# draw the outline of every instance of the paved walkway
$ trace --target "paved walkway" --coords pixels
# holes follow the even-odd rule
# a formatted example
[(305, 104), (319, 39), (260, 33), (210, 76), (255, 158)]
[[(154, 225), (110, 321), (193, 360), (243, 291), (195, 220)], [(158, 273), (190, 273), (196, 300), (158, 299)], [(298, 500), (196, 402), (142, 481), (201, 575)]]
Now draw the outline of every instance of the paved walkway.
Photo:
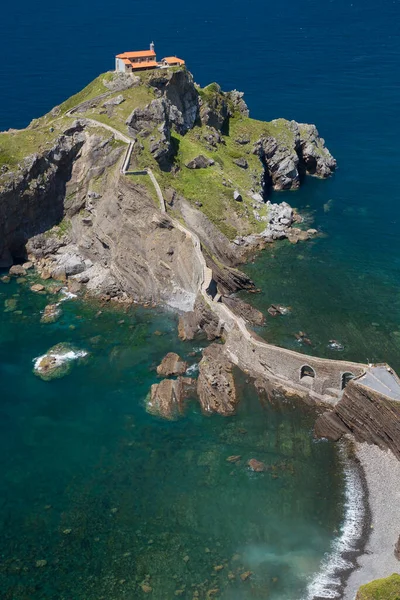
[[(180, 230), (192, 241), (195, 253), (202, 270), (202, 282), (200, 291), (205, 301), (216, 314), (227, 331), (234, 328), (238, 328), (247, 343), (254, 347), (277, 349), (277, 347), (255, 338), (243, 318), (237, 316), (223, 303), (215, 301), (218, 297), (214, 299), (209, 295), (208, 290), (212, 280), (212, 270), (207, 267), (198, 236), (169, 215), (174, 227)], [(161, 188), (154, 174), (150, 168), (135, 171), (129, 170), (130, 161), (134, 146), (136, 140), (123, 134), (118, 130), (111, 126), (94, 119), (85, 119), (94, 126), (103, 128), (114, 134), (115, 138), (124, 142), (128, 145), (120, 170), (123, 175), (148, 175), (155, 189), (159, 201), (161, 213), (166, 213), (166, 205)], [(394, 376), (388, 378), (388, 372), (384, 375), (383, 371), (387, 367), (376, 367), (377, 371), (372, 371), (365, 365), (365, 371), (363, 384), (385, 394), (400, 400), (400, 385)], [(314, 357), (308, 357), (308, 360), (312, 359), (314, 363), (329, 363), (337, 365), (345, 364), (340, 361), (336, 361)], [(298, 357), (300, 353), (283, 348), (279, 348), (283, 355), (294, 355)], [(76, 107), (67, 112), (68, 117), (77, 108)], [(364, 367), (357, 362), (353, 366)]]

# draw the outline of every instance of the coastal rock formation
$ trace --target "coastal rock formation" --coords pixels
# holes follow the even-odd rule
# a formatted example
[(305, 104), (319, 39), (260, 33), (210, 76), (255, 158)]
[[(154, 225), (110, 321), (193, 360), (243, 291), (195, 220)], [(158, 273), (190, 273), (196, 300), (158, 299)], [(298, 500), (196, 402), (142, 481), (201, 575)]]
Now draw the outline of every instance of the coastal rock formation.
[(174, 420), (184, 413), (184, 404), (186, 399), (194, 389), (195, 382), (191, 378), (179, 377), (176, 379), (164, 379), (158, 384), (153, 384), (149, 395), (146, 400), (146, 409), (150, 414), (161, 417), (168, 420)]
[(7, 172), (0, 190), (0, 267), (10, 266), (16, 260), (25, 258), (25, 245), (30, 237), (47, 230), (62, 220), (64, 213), (64, 203), (67, 183), (71, 176), (72, 166), (80, 151), (85, 141), (82, 125), (78, 121), (55, 140), (50, 149), (42, 153), (29, 156), (22, 162), (19, 169)]
[(237, 403), (238, 402), (232, 364), (225, 355), (222, 346), (218, 344), (212, 344), (203, 351), (203, 357), (199, 365), (199, 374), (197, 386), (197, 390), (202, 411), (206, 414), (217, 413), (223, 416), (229, 416), (235, 414)]
[(214, 83), (205, 88), (201, 96), (200, 117), (202, 125), (206, 125), (215, 129), (221, 131), (229, 115), (228, 100), (218, 84)]
[[(314, 125), (298, 123), (292, 120), (288, 125), (283, 143), (273, 136), (264, 135), (255, 143), (253, 150), (264, 164), (266, 177), (266, 184), (271, 186), (276, 190), (296, 189), (300, 186), (301, 180), (305, 173), (323, 178), (330, 176), (336, 167), (336, 161), (325, 146), (325, 142), (319, 135), (318, 131)], [(279, 119), (271, 122), (277, 125), (283, 121)]]
[(178, 325), (178, 334), (181, 340), (192, 340), (199, 332), (203, 332), (210, 341), (215, 339), (221, 337), (223, 330), (218, 318), (216, 316), (205, 303), (200, 296), (196, 301), (194, 308), (194, 310), (185, 312), (184, 314), (180, 315)]
[(34, 368), (33, 372), (42, 379), (46, 381), (63, 377), (69, 373), (74, 362), (80, 362), (87, 356), (87, 352), (83, 350), (78, 350), (69, 344), (61, 343), (54, 346), (44, 355), (35, 359)]
[[(265, 207), (262, 187), (263, 173), (287, 172), (284, 162), (289, 152), (300, 174), (303, 161), (310, 173), (321, 176), (328, 175), (327, 155), (315, 128), (282, 121), (266, 124), (248, 120), (248, 110), (241, 92), (223, 92), (216, 83), (203, 89), (194, 84), (192, 75), (184, 68), (151, 71), (142, 78), (124, 74), (105, 74), (80, 94), (81, 102), (74, 107), (71, 100), (31, 123), (27, 131), (33, 144), (26, 146), (25, 132), (12, 131), (0, 134), (0, 151), (11, 160), (2, 166), (0, 174), (0, 266), (9, 266), (31, 256), (41, 274), (62, 280), (73, 279), (107, 300), (111, 298), (165, 303), (185, 311), (193, 311), (203, 276), (203, 265), (192, 241), (163, 210), (149, 185), (150, 179), (145, 174), (135, 179), (122, 174), (120, 170), (128, 138), (136, 141), (130, 160), (139, 170), (153, 166), (162, 193), (169, 196), (168, 209), (199, 237), (207, 265), (213, 271), (209, 294), (227, 296), (241, 289), (254, 289), (254, 283), (236, 267), (246, 259), (244, 250), (261, 247), (262, 243), (288, 235), (291, 226), (290, 209), (285, 205), (276, 216), (274, 205)], [(202, 308), (199, 315), (190, 317), (192, 333), (204, 325), (208, 338), (221, 335), (221, 325)], [(199, 173), (185, 169), (195, 156), (194, 166), (199, 166), (199, 158), (216, 166)], [(256, 221), (266, 221), (265, 237), (253, 234)], [(217, 155), (220, 149), (229, 150), (229, 175), (224, 170), (224, 155)], [(261, 137), (256, 145), (261, 162), (250, 150), (264, 130), (271, 133)], [(250, 240), (241, 247), (239, 235)], [(225, 125), (236, 130), (228, 137)], [(108, 114), (109, 124), (104, 125), (104, 110)], [(72, 115), (79, 111), (80, 118), (74, 122)], [(285, 187), (284, 178), (273, 175)], [(37, 153), (23, 155), (34, 147)], [(163, 172), (168, 172), (168, 180), (163, 180)], [(233, 202), (234, 192), (241, 201)], [(101, 93), (93, 97), (93, 88)]]
[(129, 134), (133, 137), (139, 135), (145, 138), (152, 136), (149, 150), (157, 161), (162, 166), (166, 166), (172, 155), (171, 135), (170, 106), (168, 102), (163, 98), (152, 100), (144, 109), (136, 108), (128, 118), (126, 122)]
[(157, 368), (157, 374), (161, 376), (168, 377), (172, 375), (174, 376), (179, 375), (183, 375), (187, 368), (187, 363), (181, 359), (179, 355), (173, 352), (169, 352), (163, 359), (160, 364)]
[(237, 315), (241, 317), (249, 323), (249, 324), (257, 326), (261, 326), (264, 324), (265, 320), (264, 314), (249, 304), (238, 298), (234, 297), (226, 296), (222, 296), (221, 301), (226, 305)]
[(168, 102), (169, 114), (169, 119), (177, 131), (182, 135), (194, 127), (199, 115), (199, 94), (194, 84), (192, 74), (185, 69), (169, 71), (171, 70), (156, 71), (150, 78), (149, 83), (152, 87), (156, 88)]
[(357, 380), (353, 380), (348, 383), (341, 398), (332, 411), (327, 411), (318, 418), (315, 424), (315, 433), (317, 437), (325, 437), (336, 441), (347, 433), (353, 434), (356, 440), (375, 444), (384, 449), (390, 449), (400, 461), (400, 402), (385, 396), (381, 393), (363, 385)]

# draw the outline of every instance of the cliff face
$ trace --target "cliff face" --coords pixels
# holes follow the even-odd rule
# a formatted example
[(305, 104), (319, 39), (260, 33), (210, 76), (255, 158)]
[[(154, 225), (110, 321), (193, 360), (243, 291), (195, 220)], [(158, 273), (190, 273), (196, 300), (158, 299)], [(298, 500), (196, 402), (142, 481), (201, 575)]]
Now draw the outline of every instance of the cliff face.
[(288, 124), (284, 142), (280, 142), (275, 136), (263, 136), (255, 143), (253, 151), (259, 156), (265, 167), (266, 184), (276, 190), (298, 189), (305, 174), (313, 175), (322, 178), (330, 176), (336, 167), (336, 161), (325, 146), (325, 142), (319, 135), (318, 131), (314, 125), (302, 124), (292, 121)]
[(315, 434), (319, 437), (325, 437), (336, 441), (347, 433), (352, 433), (358, 441), (373, 443), (384, 449), (390, 449), (400, 460), (400, 402), (386, 397), (370, 388), (360, 384), (355, 380), (349, 383), (343, 393), (342, 397), (332, 411), (327, 411), (318, 418), (315, 425)]
[(174, 226), (168, 215), (162, 214), (147, 176), (124, 176), (119, 171), (128, 140), (136, 141), (129, 170), (152, 169), (175, 217), (181, 218), (200, 238), (208, 266), (212, 269), (215, 291), (225, 295), (241, 289), (254, 287), (252, 282), (235, 267), (245, 259), (243, 249), (232, 241), (239, 234), (259, 233), (269, 226), (271, 206), (264, 202), (263, 182), (270, 177), (277, 189), (298, 186), (302, 167), (317, 176), (326, 176), (334, 169), (334, 163), (314, 128), (284, 121), (265, 123), (250, 120), (242, 92), (224, 93), (216, 83), (202, 89), (194, 84), (192, 75), (185, 69), (167, 69), (133, 76), (110, 73), (102, 75), (81, 92), (23, 130), (0, 133), (0, 266), (8, 266), (32, 254), (40, 267), (55, 277), (73, 277), (86, 284), (90, 290), (113, 296), (126, 294), (145, 301), (161, 301), (188, 311), (193, 308), (201, 279), (201, 268), (193, 254), (193, 242)]
[(26, 158), (17, 170), (6, 173), (4, 185), (0, 190), (0, 267), (10, 266), (14, 260), (22, 259), (26, 255), (25, 245), (29, 238), (39, 233), (47, 230), (62, 220), (64, 213), (64, 204), (66, 193), (66, 185), (71, 176), (72, 166), (85, 140), (80, 125), (67, 129), (56, 141), (49, 150), (41, 154), (34, 154)]

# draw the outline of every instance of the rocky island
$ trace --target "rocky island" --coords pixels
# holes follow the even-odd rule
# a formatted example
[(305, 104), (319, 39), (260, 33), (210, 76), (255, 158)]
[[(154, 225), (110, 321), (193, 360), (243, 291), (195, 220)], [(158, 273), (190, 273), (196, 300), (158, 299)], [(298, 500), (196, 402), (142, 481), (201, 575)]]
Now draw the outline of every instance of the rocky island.
[[(86, 88), (24, 129), (0, 133), (0, 267), (14, 269), (11, 275), (24, 276), (22, 263), (28, 260), (44, 280), (53, 279), (67, 284), (74, 293), (82, 288), (105, 301), (165, 304), (180, 311), (179, 336), (189, 340), (200, 333), (214, 343), (203, 352), (197, 381), (185, 376), (186, 364), (179, 356), (168, 355), (158, 369), (158, 376), (167, 377), (151, 387), (147, 402), (148, 413), (175, 420), (184, 412), (186, 397), (196, 392), (203, 412), (233, 415), (237, 404), (232, 370), (234, 364), (254, 380), (259, 392), (275, 398), (288, 396), (325, 408), (316, 425), (316, 434), (336, 439), (353, 434), (358, 441), (372, 442), (399, 455), (399, 380), (389, 367), (319, 359), (269, 345), (255, 335), (248, 326), (263, 323), (263, 314), (233, 295), (240, 290), (255, 291), (255, 284), (239, 268), (251, 253), (285, 237), (293, 244), (317, 235), (317, 230), (300, 228), (301, 217), (287, 204), (270, 204), (270, 190), (296, 190), (306, 176), (330, 177), (337, 165), (314, 125), (279, 119), (267, 123), (251, 119), (241, 91), (223, 92), (216, 82), (202, 89), (185, 67), (172, 67), (152, 72), (102, 74)], [(59, 367), (55, 355), (45, 368)], [(375, 425), (369, 423), (372, 409)]]

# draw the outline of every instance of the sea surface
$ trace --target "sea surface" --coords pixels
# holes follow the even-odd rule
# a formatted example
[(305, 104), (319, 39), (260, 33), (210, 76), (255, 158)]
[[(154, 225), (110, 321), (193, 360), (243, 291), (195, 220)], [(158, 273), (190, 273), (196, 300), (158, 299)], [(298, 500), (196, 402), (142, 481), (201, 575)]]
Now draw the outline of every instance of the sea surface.
[[(260, 403), (251, 386), (239, 380), (243, 401), (236, 419), (204, 418), (193, 403), (183, 419), (169, 424), (147, 414), (144, 404), (149, 387), (156, 379), (153, 367), (172, 348), (186, 356), (200, 345), (183, 344), (176, 338), (176, 319), (172, 313), (137, 309), (123, 316), (107, 311), (96, 319), (97, 310), (73, 301), (63, 303), (63, 316), (57, 324), (39, 324), (45, 298), (35, 296), (14, 283), (0, 287), (1, 460), (0, 595), (8, 600), (65, 600), (134, 599), (147, 596), (140, 587), (149, 583), (155, 600), (196, 597), (218, 587), (221, 599), (299, 600), (324, 587), (321, 565), (330, 573), (335, 552), (352, 529), (358, 506), (345, 506), (355, 482), (345, 476), (338, 447), (312, 441), (312, 416), (298, 407)], [(365, 361), (387, 361), (400, 372), (400, 270), (399, 117), (400, 1), (299, 0), (234, 2), (223, 1), (111, 4), (102, 0), (62, 4), (43, 0), (35, 5), (25, 0), (3, 5), (0, 22), (0, 129), (23, 127), (84, 86), (99, 73), (113, 68), (115, 52), (146, 47), (154, 39), (159, 57), (174, 54), (185, 58), (198, 83), (219, 82), (223, 89), (243, 89), (252, 116), (261, 120), (281, 117), (315, 123), (338, 162), (338, 173), (329, 181), (308, 180), (299, 192), (272, 195), (272, 201), (285, 200), (303, 212), (307, 223), (324, 233), (314, 241), (293, 246), (285, 242), (262, 254), (246, 268), (262, 291), (249, 299), (265, 311), (272, 302), (291, 307), (289, 315), (268, 319), (260, 333), (271, 342), (324, 356)], [(89, 351), (89, 359), (63, 379), (44, 383), (32, 373), (33, 359), (63, 340)], [(244, 463), (254, 457), (277, 466), (278, 476), (250, 474)], [(19, 293), (19, 313), (3, 311), (3, 301)], [(312, 344), (301, 346), (294, 335), (305, 331)], [(228, 455), (242, 455), (239, 465), (226, 462)], [(330, 339), (344, 346), (341, 352), (329, 349)], [(239, 576), (248, 570), (254, 574), (244, 583)]]
[[(158, 600), (175, 598), (267, 599), (308, 598), (310, 586), (318, 585), (323, 565), (338, 566), (340, 544), (351, 532), (344, 516), (355, 480), (347, 481), (343, 473), (343, 457), (336, 444), (312, 439), (313, 413), (300, 404), (261, 402), (250, 383), (237, 373), (240, 407), (235, 418), (204, 417), (195, 401), (188, 401), (186, 414), (176, 421), (166, 421), (146, 413), (146, 397), (152, 384), (159, 381), (155, 369), (167, 351), (177, 351), (188, 362), (190, 375), (195, 376), (204, 342), (182, 342), (176, 337), (177, 318), (173, 313), (136, 307), (125, 309), (91, 305), (60, 295), (31, 293), (27, 283), (0, 284), (0, 375), (2, 383), (0, 410), (0, 591), (3, 600), (101, 600), (142, 598), (147, 592)], [(60, 342), (72, 344), (77, 352), (88, 352), (83, 362), (77, 360), (68, 376), (45, 382), (33, 372), (35, 359)], [(42, 311), (49, 301), (60, 301), (61, 316), (56, 323), (41, 324)], [(246, 464), (252, 457), (264, 462), (270, 470), (254, 474)]]

